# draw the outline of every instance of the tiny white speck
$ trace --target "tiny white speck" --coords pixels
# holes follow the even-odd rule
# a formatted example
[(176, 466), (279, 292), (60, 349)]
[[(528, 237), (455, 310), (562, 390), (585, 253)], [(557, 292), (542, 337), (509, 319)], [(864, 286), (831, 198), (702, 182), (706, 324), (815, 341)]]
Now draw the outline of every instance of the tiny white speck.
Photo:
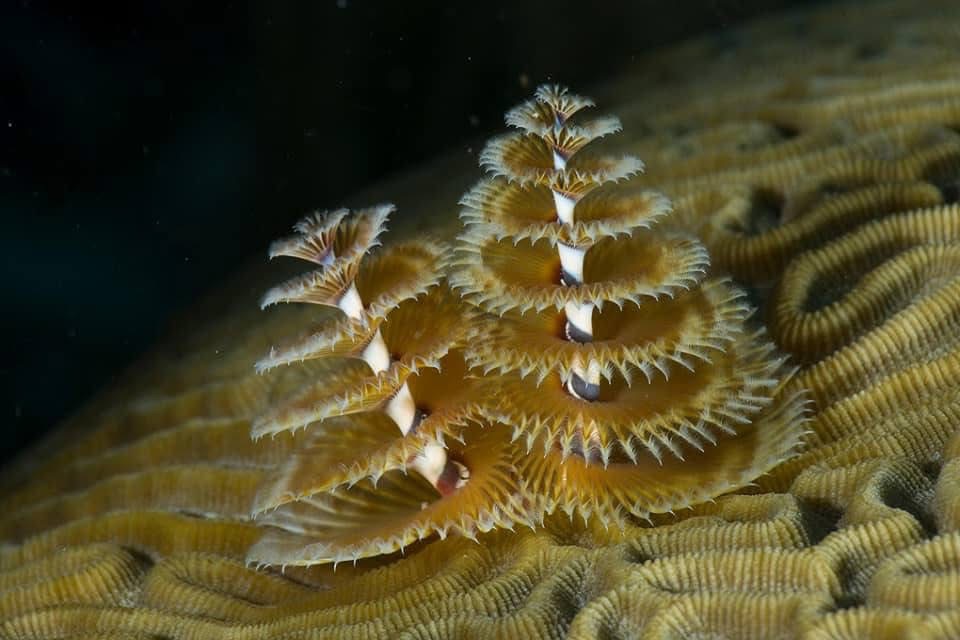
[(345, 9), (347, 6), (347, 0), (337, 0), (336, 3), (337, 8), (341, 9)]

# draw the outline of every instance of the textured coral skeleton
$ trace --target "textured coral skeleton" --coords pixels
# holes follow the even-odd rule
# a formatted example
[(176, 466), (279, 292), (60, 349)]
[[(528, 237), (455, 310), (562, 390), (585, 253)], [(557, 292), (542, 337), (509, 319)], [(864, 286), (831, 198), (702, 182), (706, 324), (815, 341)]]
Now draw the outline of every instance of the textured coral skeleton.
[[(269, 353), (258, 369), (318, 358), (346, 360), (254, 421), (253, 436), (306, 430), (301, 446), (258, 495), (253, 512), (271, 529), (247, 556), (255, 564), (308, 565), (393, 553), (414, 542), (451, 532), (471, 538), (496, 528), (532, 527), (557, 510), (624, 527), (630, 518), (682, 509), (745, 485), (795, 453), (803, 433), (804, 391), (781, 393), (790, 372), (762, 331), (747, 327), (750, 310), (741, 291), (725, 279), (704, 279), (710, 258), (695, 237), (656, 228), (672, 209), (666, 197), (648, 190), (627, 190), (624, 182), (643, 168), (636, 157), (589, 154), (589, 143), (621, 130), (616, 117), (580, 118), (593, 102), (556, 85), (543, 85), (532, 99), (509, 111), (505, 120), (520, 130), (491, 140), (479, 157), (489, 174), (463, 198), (466, 226), (449, 267), (443, 249), (428, 241), (394, 246), (365, 258), (382, 232), (390, 207), (314, 214), (298, 224), (296, 237), (275, 243), (270, 254), (298, 257), (321, 266), (268, 291), (263, 303), (305, 302), (338, 310), (310, 334)], [(419, 252), (417, 268), (405, 265)]]
[[(383, 247), (365, 253), (354, 275), (360, 302), (379, 319), (360, 330), (331, 306), (290, 303), (259, 312), (255, 294), (270, 289), (283, 265), (249, 271), (214, 300), (216, 316), (167, 344), (67, 424), (40, 450), (0, 475), (0, 638), (432, 638), (803, 638), (951, 639), (960, 636), (960, 365), (956, 255), (960, 172), (960, 94), (956, 2), (904, 3), (856, 3), (854, 30), (834, 2), (640, 59), (594, 92), (600, 104), (623, 118), (623, 132), (590, 143), (570, 157), (640, 155), (649, 172), (613, 186), (601, 207), (602, 186), (576, 204), (574, 226), (554, 224), (550, 190), (519, 193), (482, 182), (465, 196), (462, 225), (450, 206), (476, 178), (476, 161), (441, 164), (360, 200), (399, 202)], [(682, 510), (626, 520), (622, 528), (558, 511), (532, 529), (523, 526), (409, 544), (404, 551), (346, 563), (259, 569), (244, 562), (269, 528), (249, 510), (291, 498), (277, 479), (299, 457), (305, 474), (288, 478), (292, 495), (408, 459), (418, 450), (370, 445), (403, 440), (398, 424), (384, 410), (326, 417), (322, 433), (308, 426), (251, 440), (251, 427), (315, 406), (294, 403), (287, 415), (273, 410), (309, 396), (311, 383), (343, 374), (372, 375), (360, 357), (306, 359), (294, 346), (319, 350), (333, 328), (380, 334), (385, 345), (413, 344), (401, 329), (423, 304), (437, 320), (466, 313), (472, 330), (492, 338), (441, 352), (448, 326), (409, 352), (388, 350), (392, 371), (383, 379), (390, 389), (406, 385), (437, 426), (448, 423), (468, 444), (484, 434), (525, 453), (525, 437), (512, 442), (513, 428), (467, 430), (505, 406), (466, 406), (444, 373), (486, 372), (573, 402), (565, 383), (590, 367), (570, 359), (563, 305), (489, 315), (441, 282), (375, 309), (376, 286), (362, 273), (436, 231), (435, 255), (461, 261), (455, 237), (469, 227), (496, 222), (495, 237), (523, 250), (537, 244), (559, 272), (558, 244), (599, 246), (616, 236), (605, 221), (590, 222), (601, 208), (638, 230), (696, 235), (710, 253), (710, 271), (699, 281), (697, 310), (759, 305), (752, 318), (799, 368), (780, 393), (808, 390), (812, 414), (802, 451), (743, 489)], [(671, 361), (667, 350), (606, 350), (603, 335), (635, 342), (648, 335), (629, 334), (604, 311), (593, 312), (593, 341), (575, 344), (611, 364), (599, 380), (608, 385), (640, 361)], [(669, 328), (685, 341), (742, 320), (741, 310), (714, 319), (663, 298), (623, 309)], [(358, 467), (317, 469), (329, 446), (368, 451)], [(443, 438), (454, 460), (497, 459), (489, 440), (468, 454), (456, 437)], [(602, 502), (623, 480), (607, 485), (580, 468)], [(608, 469), (628, 469), (626, 455), (613, 449)], [(572, 442), (565, 464), (582, 464), (582, 445)], [(657, 209), (654, 188), (673, 201), (673, 213)], [(747, 292), (730, 299), (729, 275)], [(643, 209), (660, 212), (645, 220), (625, 216)], [(377, 486), (396, 486), (397, 476), (386, 472)], [(443, 365), (439, 371), (416, 359), (419, 353)], [(418, 488), (431, 497), (440, 494), (424, 479)], [(682, 468), (665, 449), (664, 466)], [(289, 555), (304, 552), (295, 543), (280, 550)], [(575, 515), (593, 500), (581, 494)], [(665, 382), (655, 367), (649, 383)]]

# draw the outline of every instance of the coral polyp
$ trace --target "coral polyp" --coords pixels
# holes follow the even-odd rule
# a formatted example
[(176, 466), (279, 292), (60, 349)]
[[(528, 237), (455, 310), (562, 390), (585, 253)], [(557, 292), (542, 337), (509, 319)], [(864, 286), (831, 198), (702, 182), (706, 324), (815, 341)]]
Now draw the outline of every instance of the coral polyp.
[(339, 362), (254, 421), (253, 436), (304, 430), (295, 453), (259, 493), (252, 511), (271, 529), (248, 555), (256, 563), (307, 565), (391, 553), (415, 541), (452, 532), (469, 537), (497, 527), (534, 526), (557, 509), (608, 525), (690, 506), (746, 484), (792, 454), (799, 445), (804, 417), (803, 391), (780, 394), (790, 370), (761, 331), (748, 327), (750, 311), (742, 292), (726, 280), (705, 278), (710, 256), (695, 237), (657, 227), (671, 212), (670, 200), (657, 192), (621, 185), (644, 166), (638, 158), (590, 153), (590, 142), (621, 130), (613, 116), (579, 122), (579, 113), (594, 103), (559, 86), (542, 86), (533, 99), (508, 112), (505, 120), (522, 131), (493, 139), (479, 156), (490, 174), (463, 197), (465, 228), (452, 261), (444, 249), (425, 239), (372, 253), (391, 207), (383, 206), (352, 214), (342, 210), (308, 218), (296, 226), (299, 236), (275, 244), (270, 254), (295, 256), (319, 264), (320, 269), (270, 290), (264, 301), (309, 302), (339, 310), (311, 334), (272, 352), (257, 365), (262, 370), (311, 358), (335, 359)]

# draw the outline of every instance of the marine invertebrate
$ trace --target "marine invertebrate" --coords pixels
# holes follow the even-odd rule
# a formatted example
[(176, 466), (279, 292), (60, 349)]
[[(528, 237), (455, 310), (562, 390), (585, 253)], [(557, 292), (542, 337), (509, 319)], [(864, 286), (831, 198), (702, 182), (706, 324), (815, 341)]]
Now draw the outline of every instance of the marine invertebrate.
[[(350, 214), (345, 210), (311, 216), (297, 225), (298, 236), (274, 244), (270, 253), (308, 259), (322, 268), (269, 290), (263, 306), (279, 301), (307, 302), (334, 308), (338, 311), (307, 335), (286, 346), (274, 349), (256, 365), (261, 370), (308, 359), (339, 358), (349, 361), (311, 382), (253, 422), (253, 437), (306, 429), (301, 446), (257, 496), (252, 511), (273, 528), (248, 554), (252, 562), (280, 564), (311, 564), (392, 552), (431, 534), (454, 531), (467, 535), (528, 520), (510, 449), (494, 427), (474, 436), (468, 427), (484, 382), (468, 379), (458, 350), (471, 334), (471, 316), (441, 282), (445, 249), (426, 240), (393, 246), (373, 256), (366, 255), (383, 229), (391, 206), (382, 206)], [(463, 446), (444, 444), (449, 439), (457, 439)]]
[[(644, 521), (625, 517), (623, 529), (556, 513), (536, 528), (477, 533), (479, 544), (458, 535), (352, 563), (259, 570), (243, 561), (266, 527), (234, 507), (257, 497), (254, 482), (200, 486), (201, 478), (230, 478), (224, 469), (269, 479), (297, 456), (310, 453), (307, 430), (250, 440), (252, 422), (350, 359), (318, 358), (256, 374), (250, 363), (335, 316), (323, 306), (291, 305), (265, 313), (256, 310), (257, 295), (277, 279), (275, 267), (245, 271), (236, 285), (211, 300), (208, 318), (198, 311), (174, 337), (71, 420), (43, 448), (0, 473), (0, 638), (102, 637), (259, 638), (272, 636), (325, 638), (670, 637), (693, 635), (826, 638), (956, 638), (960, 632), (955, 606), (958, 463), (957, 363), (954, 282), (939, 276), (930, 287), (903, 288), (888, 312), (878, 296), (848, 329), (839, 315), (825, 342), (815, 331), (796, 343), (794, 358), (804, 364), (783, 390), (810, 387), (815, 411), (803, 451), (743, 491)], [(753, 202), (757, 236), (702, 238), (713, 257), (707, 282), (723, 278), (724, 245), (801, 229), (805, 216), (872, 194), (935, 187), (944, 203), (925, 209), (880, 197), (877, 216), (863, 216), (854, 227), (825, 216), (798, 254), (789, 242), (764, 274), (743, 260), (747, 296), (762, 309), (751, 321), (770, 325), (780, 295), (811, 265), (845, 264), (823, 260), (841, 245), (886, 247), (882, 260), (860, 263), (850, 283), (821, 267), (804, 288), (815, 303), (852, 301), (871, 272), (919, 252), (947, 257), (955, 212), (958, 141), (955, 105), (958, 53), (949, 0), (918, 4), (887, 1), (856, 5), (857, 29), (847, 28), (837, 2), (686, 44), (625, 68), (596, 94), (623, 118), (624, 132), (597, 142), (611, 152), (641, 155), (651, 168), (621, 187), (622, 198), (654, 187), (668, 195), (676, 211), (658, 218), (653, 230), (703, 231), (738, 196)], [(456, 234), (451, 206), (473, 175), (445, 161), (363, 196), (363, 203), (398, 197), (405, 215), (392, 216), (390, 242), (405, 243), (433, 230), (446, 241)], [(803, 325), (810, 308), (783, 310), (782, 327)], [(111, 487), (134, 491), (127, 507), (109, 496)], [(807, 343), (823, 352), (828, 342), (837, 349), (820, 359), (805, 352)], [(383, 434), (399, 438), (397, 424), (385, 416)], [(176, 487), (175, 493), (142, 492), (149, 486)], [(191, 471), (171, 485), (179, 466)], [(482, 321), (484, 332), (504, 326)], [(407, 377), (413, 397), (418, 375)], [(595, 337), (604, 313), (594, 314)], [(352, 418), (327, 418), (335, 426)]]
[(527, 450), (520, 467), (531, 491), (546, 498), (548, 508), (597, 516), (606, 523), (626, 514), (643, 517), (692, 505), (746, 483), (788, 456), (799, 440), (802, 398), (777, 394), (787, 369), (762, 337), (745, 326), (750, 311), (738, 289), (725, 280), (703, 280), (709, 258), (699, 242), (685, 234), (655, 228), (672, 208), (664, 196), (646, 189), (631, 190), (619, 183), (641, 170), (642, 162), (629, 155), (614, 157), (590, 152), (589, 143), (620, 130), (619, 120), (608, 117), (582, 121), (577, 116), (593, 102), (557, 86), (542, 86), (533, 99), (508, 112), (505, 121), (521, 130), (493, 139), (479, 157), (492, 176), (481, 181), (464, 197), (466, 230), (460, 240), (460, 258), (450, 280), (470, 302), (488, 314), (479, 320), (482, 338), (465, 348), (467, 360), (485, 373), (496, 372), (500, 399), (484, 408), (486, 418), (512, 426), (514, 438)]
[(477, 310), (469, 310), (439, 281), (443, 273), (442, 251), (425, 242), (398, 246), (365, 258), (381, 232), (390, 207), (316, 214), (297, 224), (298, 236), (274, 244), (270, 253), (308, 259), (322, 268), (269, 290), (263, 302), (305, 302), (334, 307), (340, 312), (294, 344), (275, 349), (256, 366), (261, 370), (308, 359), (337, 357), (363, 361), (332, 370), (253, 422), (254, 437), (306, 428), (305, 442), (256, 500), (253, 512), (275, 528), (249, 552), (252, 561), (277, 564), (310, 564), (390, 553), (433, 534), (453, 531), (470, 537), (493, 528), (534, 523), (557, 509), (622, 525), (625, 514), (642, 517), (692, 505), (748, 483), (793, 452), (802, 430), (802, 393), (777, 396), (787, 368), (761, 334), (746, 327), (749, 308), (731, 282), (702, 279), (709, 259), (695, 238), (653, 229), (671, 208), (665, 197), (647, 190), (622, 194), (616, 184), (642, 169), (638, 158), (583, 154), (588, 143), (620, 130), (619, 120), (609, 117), (578, 123), (574, 117), (593, 102), (557, 86), (544, 85), (532, 100), (508, 112), (505, 120), (523, 131), (492, 139), (480, 157), (491, 173), (464, 197), (466, 223), (449, 281)]

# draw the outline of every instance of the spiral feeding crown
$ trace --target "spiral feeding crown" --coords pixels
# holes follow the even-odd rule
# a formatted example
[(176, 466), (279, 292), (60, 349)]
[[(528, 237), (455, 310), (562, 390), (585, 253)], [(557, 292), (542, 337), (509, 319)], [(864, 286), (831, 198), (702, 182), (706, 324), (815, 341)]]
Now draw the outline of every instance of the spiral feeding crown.
[(251, 562), (312, 565), (393, 552), (415, 541), (452, 532), (471, 537), (494, 528), (541, 524), (555, 510), (613, 524), (689, 506), (750, 483), (797, 449), (804, 420), (804, 396), (780, 392), (790, 371), (761, 332), (747, 327), (750, 310), (741, 291), (726, 280), (706, 277), (710, 256), (696, 239), (660, 224), (672, 211), (666, 197), (628, 184), (643, 165), (636, 157), (596, 154), (589, 143), (620, 130), (616, 117), (581, 121), (581, 112), (594, 103), (557, 86), (542, 86), (533, 99), (508, 112), (505, 120), (518, 131), (491, 140), (479, 158), (489, 174), (462, 198), (464, 227), (452, 259), (444, 246), (424, 239), (370, 253), (390, 211), (389, 205), (351, 214), (341, 210), (309, 218), (297, 227), (298, 237), (276, 244), (273, 253), (309, 259), (321, 268), (268, 292), (265, 302), (304, 301), (332, 308), (316, 330), (287, 346), (275, 349), (257, 366), (264, 370), (306, 359), (325, 359), (317, 379), (254, 422), (254, 436), (295, 431), (296, 452), (260, 493), (253, 511), (271, 528), (249, 554)]

